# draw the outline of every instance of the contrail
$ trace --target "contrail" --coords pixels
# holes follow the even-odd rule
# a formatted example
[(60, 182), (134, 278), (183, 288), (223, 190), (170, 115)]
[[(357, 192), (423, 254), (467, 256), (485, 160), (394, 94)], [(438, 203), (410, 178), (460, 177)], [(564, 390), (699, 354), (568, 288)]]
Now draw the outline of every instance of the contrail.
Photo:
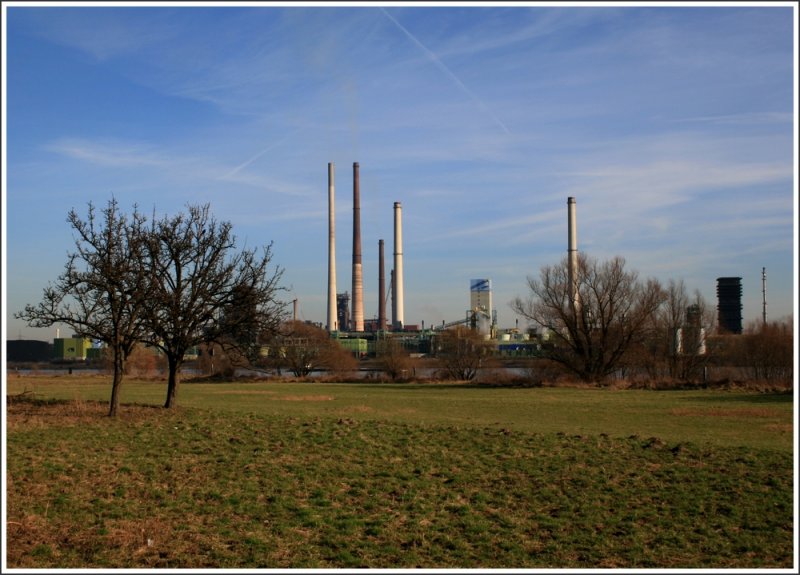
[(301, 132), (307, 128), (303, 127), (291, 132), (282, 138), (274, 142), (243, 163), (239, 165), (223, 176), (221, 179), (227, 179), (235, 175), (244, 168), (248, 166), (267, 152), (284, 143), (291, 137)]
[(386, 17), (394, 23), (417, 47), (421, 49), (436, 66), (448, 77), (454, 82), (459, 89), (479, 105), (493, 120), (496, 124), (500, 126), (505, 133), (510, 134), (510, 130), (488, 107), (485, 103), (462, 82), (436, 55), (424, 45), (410, 32), (383, 8), (380, 9)]

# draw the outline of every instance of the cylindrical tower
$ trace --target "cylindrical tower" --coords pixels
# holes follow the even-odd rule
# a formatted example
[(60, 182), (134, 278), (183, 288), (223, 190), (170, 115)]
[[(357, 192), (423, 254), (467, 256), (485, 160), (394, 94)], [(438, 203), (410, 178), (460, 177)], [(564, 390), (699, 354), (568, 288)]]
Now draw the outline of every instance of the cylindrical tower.
[(353, 312), (353, 330), (357, 332), (364, 332), (362, 259), (361, 248), (360, 203), (359, 162), (354, 162), (353, 167), (353, 248), (352, 281)]
[(335, 220), (334, 177), (334, 165), (332, 162), (328, 164), (328, 211), (329, 237), (328, 260), (328, 290), (327, 327), (328, 331), (338, 331), (337, 310), (336, 277), (335, 244)]
[(569, 296), (571, 304), (577, 314), (579, 310), (578, 277), (578, 262), (577, 239), (576, 208), (576, 201), (574, 197), (568, 197), (568, 272)]
[(386, 330), (386, 312), (385, 289), (384, 260), (384, 240), (379, 238), (379, 263), (378, 310), (378, 330)]
[(402, 329), (404, 322), (404, 304), (403, 281), (403, 258), (402, 235), (402, 207), (400, 202), (394, 202), (394, 268), (393, 283), (394, 303), (396, 310), (394, 320), (394, 329)]

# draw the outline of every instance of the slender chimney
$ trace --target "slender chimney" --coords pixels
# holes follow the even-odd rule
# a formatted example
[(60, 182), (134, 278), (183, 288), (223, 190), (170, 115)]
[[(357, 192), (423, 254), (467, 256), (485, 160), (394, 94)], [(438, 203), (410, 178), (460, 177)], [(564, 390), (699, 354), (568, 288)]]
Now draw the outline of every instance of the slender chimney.
[(404, 304), (403, 281), (403, 258), (402, 235), (402, 207), (400, 202), (394, 202), (394, 270), (393, 283), (394, 303), (396, 310), (394, 319), (395, 329), (402, 329), (404, 321)]
[(574, 197), (568, 197), (568, 274), (569, 294), (570, 302), (577, 315), (579, 309), (578, 278), (578, 262), (577, 239), (576, 208), (576, 201)]
[(395, 279), (395, 272), (393, 268), (390, 272), (390, 284), (391, 306), (391, 324), (392, 330), (397, 324), (397, 311), (396, 300)]
[(352, 277), (353, 307), (352, 317), (353, 319), (353, 330), (357, 332), (364, 332), (363, 295), (363, 287), (361, 241), (360, 210), (359, 165), (357, 161), (353, 165), (353, 208), (354, 212), (353, 221), (353, 254)]
[(384, 240), (379, 238), (379, 281), (378, 294), (379, 298), (378, 307), (378, 330), (386, 330), (386, 312), (385, 289), (384, 260)]
[(328, 216), (329, 232), (328, 265), (328, 297), (327, 320), (327, 329), (331, 332), (338, 330), (336, 279), (335, 240), (335, 230), (334, 165), (332, 162), (328, 164), (328, 202), (329, 212)]

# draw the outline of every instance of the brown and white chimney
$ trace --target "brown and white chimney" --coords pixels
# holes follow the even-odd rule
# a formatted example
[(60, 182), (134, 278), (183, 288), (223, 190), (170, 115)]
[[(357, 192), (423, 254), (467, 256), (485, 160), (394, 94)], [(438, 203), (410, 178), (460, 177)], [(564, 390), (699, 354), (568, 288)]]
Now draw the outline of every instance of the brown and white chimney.
[(353, 167), (353, 243), (352, 278), (353, 308), (352, 314), (353, 324), (353, 330), (357, 332), (364, 332), (364, 327), (363, 286), (361, 240), (360, 211), (360, 194), (359, 171), (359, 162), (354, 162)]

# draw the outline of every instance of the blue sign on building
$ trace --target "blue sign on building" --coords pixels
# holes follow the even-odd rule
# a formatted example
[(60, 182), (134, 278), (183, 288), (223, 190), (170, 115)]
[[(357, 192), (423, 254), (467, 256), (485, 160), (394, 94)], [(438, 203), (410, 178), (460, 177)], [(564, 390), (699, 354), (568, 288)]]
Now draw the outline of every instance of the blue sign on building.
[(486, 292), (491, 291), (491, 281), (488, 279), (472, 279), (470, 282), (470, 290), (473, 291)]

